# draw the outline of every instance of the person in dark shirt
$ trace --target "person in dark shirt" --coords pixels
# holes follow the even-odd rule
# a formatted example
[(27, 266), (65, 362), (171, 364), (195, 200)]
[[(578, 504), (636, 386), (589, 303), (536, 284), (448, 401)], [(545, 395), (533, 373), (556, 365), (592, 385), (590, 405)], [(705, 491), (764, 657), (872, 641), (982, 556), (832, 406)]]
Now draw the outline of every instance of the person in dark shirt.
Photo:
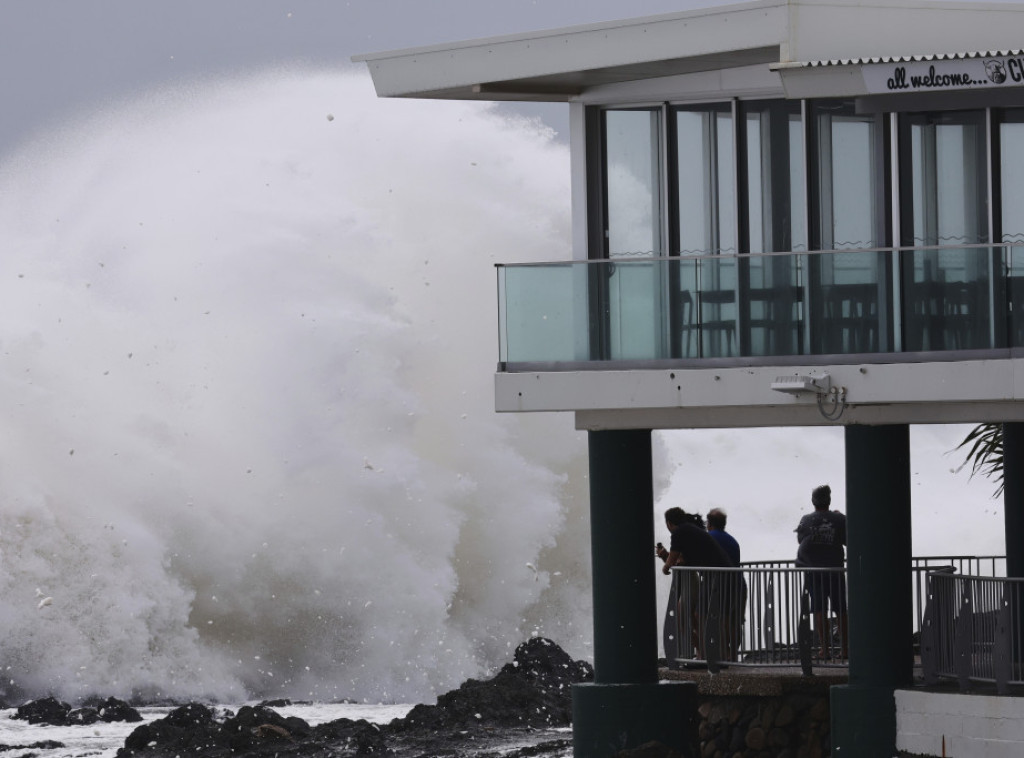
[[(702, 518), (696, 514), (689, 514), (676, 506), (665, 511), (666, 525), (671, 534), (670, 547), (657, 546), (657, 554), (664, 560), (663, 573), (670, 574), (673, 566), (728, 567), (732, 565), (730, 559), (715, 540), (707, 532)], [(673, 606), (678, 609), (683, 628), (681, 639), (690, 639), (692, 646), (696, 647), (698, 657), (704, 657), (703, 624), (712, 603), (721, 603), (720, 594), (717, 589), (717, 583), (710, 577), (703, 580), (694, 572), (690, 572), (675, 583), (672, 592), (677, 599)], [(684, 649), (679, 649), (680, 657), (689, 657)]]
[[(845, 562), (846, 517), (840, 512), (828, 510), (831, 503), (831, 488), (823, 484), (812, 491), (813, 512), (802, 517), (795, 531), (799, 543), (796, 566), (820, 568), (842, 568)], [(808, 572), (805, 589), (809, 594), (810, 608), (819, 640), (819, 656), (824, 659), (831, 658), (831, 647), (825, 619), (829, 609), (835, 614), (840, 633), (841, 657), (848, 658), (848, 621), (845, 574), (842, 570)]]

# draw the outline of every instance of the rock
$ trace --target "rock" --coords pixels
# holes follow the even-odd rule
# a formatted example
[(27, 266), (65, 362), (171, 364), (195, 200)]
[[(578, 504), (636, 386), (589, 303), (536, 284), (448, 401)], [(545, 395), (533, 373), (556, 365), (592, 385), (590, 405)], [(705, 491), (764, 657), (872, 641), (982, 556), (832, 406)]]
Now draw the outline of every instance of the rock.
[(768, 745), (772, 748), (776, 750), (789, 746), (789, 737), (784, 729), (777, 727), (770, 730), (768, 734)]
[[(282, 716), (271, 709), (261, 706), (244, 706), (234, 715), (221, 719), (210, 709), (200, 704), (192, 703), (172, 711), (167, 717), (139, 727), (127, 738), (124, 746), (116, 753), (121, 758), (138, 755), (158, 756), (163, 755), (180, 755), (186, 752), (203, 756), (252, 755), (280, 753), (282, 744), (289, 746), (312, 741), (311, 747), (321, 747), (325, 740), (314, 740), (314, 729), (302, 719)], [(322, 731), (329, 736), (334, 733), (330, 728)]]
[[(513, 662), (505, 665), (495, 677), (486, 681), (469, 680), (458, 688), (440, 697), (436, 706), (417, 705), (406, 717), (381, 728), (361, 720), (341, 719), (314, 727), (299, 718), (285, 718), (266, 705), (242, 707), (236, 715), (218, 714), (196, 702), (177, 708), (162, 719), (137, 727), (117, 753), (117, 758), (170, 758), (187, 755), (191, 758), (273, 758), (277, 756), (329, 756), (333, 758), (393, 754), (402, 747), (408, 755), (458, 755), (453, 746), (475, 739), (474, 748), (482, 747), (494, 729), (566, 727), (571, 723), (571, 684), (594, 678), (592, 668), (586, 662), (574, 661), (552, 641), (535, 637), (516, 648)], [(531, 756), (532, 747), (522, 747), (512, 753), (501, 752), (506, 758)], [(558, 749), (569, 747), (569, 741), (559, 741)], [(663, 758), (659, 756), (640, 756), (636, 758)]]
[(92, 705), (97, 711), (101, 720), (108, 723), (117, 722), (124, 722), (131, 723), (143, 721), (143, 718), (137, 710), (124, 701), (110, 697), (103, 701)]
[(89, 700), (80, 708), (73, 710), (70, 705), (51, 697), (28, 702), (20, 707), (12, 718), (28, 720), (30, 724), (47, 724), (57, 726), (74, 726), (95, 724), (99, 721), (111, 722), (116, 721), (134, 722), (143, 720), (140, 714), (125, 702), (112, 698), (102, 701), (95, 699)]
[(753, 750), (759, 751), (764, 749), (767, 743), (767, 739), (764, 730), (759, 727), (755, 727), (748, 730), (745, 740), (746, 746)]
[(494, 678), (486, 681), (468, 680), (458, 688), (439, 697), (436, 705), (416, 705), (397, 729), (434, 730), (477, 730), (483, 727), (525, 727), (544, 728), (569, 726), (571, 722), (571, 684), (592, 680), (593, 672), (588, 663), (573, 660), (557, 645), (545, 638), (534, 638), (516, 647), (513, 662), (505, 665)]
[(198, 754), (212, 745), (211, 734), (219, 728), (211, 709), (198, 703), (191, 703), (171, 711), (167, 716), (136, 728), (127, 738), (123, 747), (116, 752), (118, 757), (183, 750)]
[(84, 707), (79, 709), (75, 709), (68, 712), (66, 719), (67, 725), (90, 725), (100, 721), (100, 716), (97, 710), (91, 707)]
[(788, 704), (784, 704), (779, 710), (776, 719), (776, 726), (785, 728), (794, 722), (795, 718), (795, 710)]
[[(0, 751), (6, 752), (16, 750), (51, 750), (64, 749), (66, 745), (58, 741), (50, 740), (46, 740), (24, 745), (0, 745)], [(35, 753), (25, 753), (24, 755), (30, 757), (36, 755)]]
[(669, 747), (663, 743), (656, 741), (652, 741), (643, 744), (635, 748), (623, 750), (615, 754), (614, 758), (682, 758), (681, 754)]
[(67, 724), (67, 716), (71, 710), (71, 706), (53, 697), (48, 697), (28, 702), (17, 708), (16, 713), (10, 718), (22, 720), (26, 720), (31, 724), (46, 724), (58, 726), (63, 726)]

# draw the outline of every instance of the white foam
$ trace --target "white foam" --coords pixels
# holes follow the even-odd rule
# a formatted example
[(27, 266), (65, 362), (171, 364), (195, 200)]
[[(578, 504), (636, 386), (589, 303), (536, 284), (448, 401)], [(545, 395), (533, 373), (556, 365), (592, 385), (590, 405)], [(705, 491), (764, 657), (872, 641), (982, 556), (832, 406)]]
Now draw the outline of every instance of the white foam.
[[(0, 419), (0, 599), (6, 690), (22, 694), (203, 696), (222, 701), (269, 695), (415, 702), (504, 664), (516, 644), (538, 630), (583, 656), (589, 638), (585, 498), (564, 495), (566, 472), (586, 452), (568, 418), (500, 418), (493, 413), (491, 375), (496, 358), (495, 262), (568, 257), (568, 153), (541, 125), (511, 121), (483, 105), (379, 101), (364, 74), (289, 71), (147, 93), (40, 139), (3, 163), (0, 184)], [(36, 588), (54, 599), (39, 609)]]

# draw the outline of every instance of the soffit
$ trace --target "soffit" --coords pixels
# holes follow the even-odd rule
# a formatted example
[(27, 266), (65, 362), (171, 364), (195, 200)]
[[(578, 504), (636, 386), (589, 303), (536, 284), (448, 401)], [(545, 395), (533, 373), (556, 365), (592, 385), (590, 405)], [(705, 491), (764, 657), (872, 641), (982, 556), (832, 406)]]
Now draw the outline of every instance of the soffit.
[(568, 100), (591, 87), (712, 70), (778, 62), (787, 34), (787, 5), (785, 0), (759, 0), (753, 2), (658, 16), (420, 48), (353, 57), (354, 61), (366, 61), (379, 96), (448, 99)]

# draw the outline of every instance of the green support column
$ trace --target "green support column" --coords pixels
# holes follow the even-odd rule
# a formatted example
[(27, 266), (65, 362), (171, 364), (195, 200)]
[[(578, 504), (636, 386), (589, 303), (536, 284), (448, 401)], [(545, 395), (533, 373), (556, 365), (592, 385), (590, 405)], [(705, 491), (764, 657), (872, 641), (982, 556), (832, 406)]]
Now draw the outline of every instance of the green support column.
[(894, 690), (912, 684), (913, 661), (912, 638), (912, 556), (909, 427), (905, 425), (861, 426), (846, 426), (845, 438), (850, 667), (849, 684), (831, 688), (832, 755), (836, 758), (872, 758), (895, 755), (896, 723)]
[(1004, 516), (1006, 567), (1007, 577), (1016, 578), (1024, 577), (1024, 422), (1003, 423), (1004, 487)]
[(693, 756), (697, 700), (696, 684), (687, 682), (658, 682), (657, 659), (657, 621), (654, 550), (653, 496), (650, 429), (589, 432), (595, 681), (573, 688), (573, 737), (575, 758), (608, 758), (619, 751), (653, 741), (664, 743), (687, 757)]

